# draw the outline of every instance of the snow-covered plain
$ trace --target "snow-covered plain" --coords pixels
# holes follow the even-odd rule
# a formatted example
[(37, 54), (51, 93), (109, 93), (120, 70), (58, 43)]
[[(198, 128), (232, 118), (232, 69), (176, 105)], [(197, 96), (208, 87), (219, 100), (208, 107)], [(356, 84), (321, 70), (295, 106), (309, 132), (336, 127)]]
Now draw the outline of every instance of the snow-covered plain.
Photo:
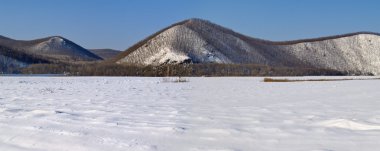
[(183, 83), (163, 82), (162, 78), (102, 77), (0, 77), (0, 151), (7, 151), (113, 151), (147, 151), (151, 150), (168, 151), (180, 151), (184, 150), (195, 151), (336, 151), (371, 151), (380, 149), (380, 81), (374, 80), (354, 81), (275, 83), (262, 83), (263, 78), (189, 78), (189, 82)]

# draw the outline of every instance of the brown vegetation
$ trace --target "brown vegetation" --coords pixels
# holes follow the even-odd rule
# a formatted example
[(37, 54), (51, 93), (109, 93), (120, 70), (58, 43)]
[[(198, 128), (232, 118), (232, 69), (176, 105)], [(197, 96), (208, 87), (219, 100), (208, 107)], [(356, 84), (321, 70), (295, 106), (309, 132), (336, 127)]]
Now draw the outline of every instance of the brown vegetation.
[(303, 76), (324, 75), (328, 76), (337, 75), (347, 75), (344, 73), (332, 70), (304, 68), (278, 68), (260, 65), (250, 64), (187, 64), (173, 65), (151, 66), (145, 66), (127, 65), (129, 64), (122, 65), (107, 63), (83, 63), (79, 64), (35, 64), (21, 70), (23, 74), (63, 74), (75, 76), (144, 76), (159, 77), (172, 76), (176, 77), (191, 76)]
[(280, 79), (268, 78), (264, 78), (263, 82), (311, 82), (320, 81), (318, 82), (327, 81), (341, 81), (358, 80), (380, 80), (380, 78), (351, 78), (335, 79)]

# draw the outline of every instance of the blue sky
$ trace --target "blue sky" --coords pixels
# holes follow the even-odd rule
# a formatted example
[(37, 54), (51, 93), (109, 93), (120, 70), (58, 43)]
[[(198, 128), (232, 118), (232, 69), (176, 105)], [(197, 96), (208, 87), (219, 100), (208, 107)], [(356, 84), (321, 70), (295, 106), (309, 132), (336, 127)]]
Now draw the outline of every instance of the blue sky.
[(86, 48), (110, 48), (123, 50), (142, 39), (159, 30), (173, 23), (190, 18), (203, 18), (249, 36), (276, 41), (307, 38), (361, 31), (380, 32), (380, 1), (376, 0), (253, 0), (59, 0), (0, 0), (0, 35), (23, 40), (59, 35), (67, 38)]

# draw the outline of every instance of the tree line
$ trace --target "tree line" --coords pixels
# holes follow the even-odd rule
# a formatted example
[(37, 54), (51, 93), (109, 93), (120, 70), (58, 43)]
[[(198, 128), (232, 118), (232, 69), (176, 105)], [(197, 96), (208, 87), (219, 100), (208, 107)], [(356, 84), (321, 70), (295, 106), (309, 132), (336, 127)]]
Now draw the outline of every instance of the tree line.
[(348, 74), (338, 71), (325, 69), (303, 68), (272, 67), (262, 65), (248, 64), (184, 64), (172, 65), (150, 66), (144, 66), (130, 65), (126, 64), (122, 65), (110, 63), (83, 63), (81, 64), (34, 64), (20, 70), (21, 73), (26, 74), (62, 74), (70, 76), (146, 76), (153, 77), (176, 76), (311, 76), (324, 75), (328, 76), (343, 75)]

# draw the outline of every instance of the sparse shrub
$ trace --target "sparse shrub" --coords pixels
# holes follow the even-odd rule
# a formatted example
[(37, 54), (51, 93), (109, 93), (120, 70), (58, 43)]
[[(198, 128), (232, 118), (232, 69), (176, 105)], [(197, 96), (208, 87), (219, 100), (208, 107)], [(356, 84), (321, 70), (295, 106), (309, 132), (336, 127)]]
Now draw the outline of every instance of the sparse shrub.
[(163, 77), (161, 81), (164, 83), (183, 83), (188, 82), (190, 81), (186, 78), (182, 77)]
[(263, 82), (292, 82), (288, 79), (278, 79), (268, 78), (264, 78)]

